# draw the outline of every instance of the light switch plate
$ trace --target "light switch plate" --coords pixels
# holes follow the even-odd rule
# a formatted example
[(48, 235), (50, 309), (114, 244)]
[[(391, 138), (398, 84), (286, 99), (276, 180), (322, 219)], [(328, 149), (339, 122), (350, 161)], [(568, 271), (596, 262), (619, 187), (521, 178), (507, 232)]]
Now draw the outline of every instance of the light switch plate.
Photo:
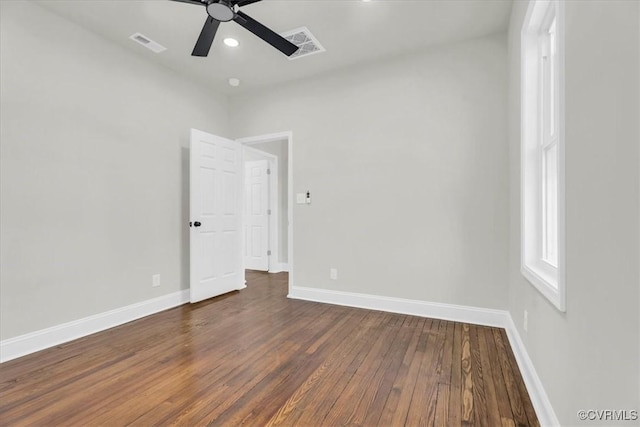
[(299, 204), (306, 204), (306, 193), (297, 193), (296, 196), (296, 203)]

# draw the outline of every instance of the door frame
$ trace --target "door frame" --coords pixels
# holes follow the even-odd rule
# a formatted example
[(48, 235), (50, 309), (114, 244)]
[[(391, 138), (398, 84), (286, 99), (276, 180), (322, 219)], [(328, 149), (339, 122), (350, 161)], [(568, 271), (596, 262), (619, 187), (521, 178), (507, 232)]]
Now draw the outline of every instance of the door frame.
[(294, 242), (293, 234), (294, 226), (294, 217), (293, 200), (294, 196), (293, 165), (293, 131), (284, 131), (275, 133), (241, 138), (235, 140), (245, 146), (249, 146), (264, 143), (279, 141), (287, 141), (288, 149), (288, 192), (287, 196), (288, 204), (288, 226), (287, 230), (288, 238), (288, 258), (287, 260), (289, 275), (288, 285), (289, 293), (294, 285)]
[[(243, 168), (243, 195), (245, 197), (246, 185), (244, 171), (245, 165), (247, 160), (244, 157), (244, 149), (253, 152), (265, 158), (271, 172), (268, 177), (268, 208), (271, 212), (268, 219), (268, 250), (272, 252), (268, 257), (268, 272), (275, 273), (282, 271), (279, 260), (280, 250), (278, 217), (279, 219), (279, 205), (278, 201), (279, 197), (279, 181), (278, 156), (259, 150), (243, 144), (242, 146), (243, 152), (242, 162)], [(243, 197), (243, 213), (244, 213), (246, 199)], [(243, 223), (243, 232), (245, 227)]]

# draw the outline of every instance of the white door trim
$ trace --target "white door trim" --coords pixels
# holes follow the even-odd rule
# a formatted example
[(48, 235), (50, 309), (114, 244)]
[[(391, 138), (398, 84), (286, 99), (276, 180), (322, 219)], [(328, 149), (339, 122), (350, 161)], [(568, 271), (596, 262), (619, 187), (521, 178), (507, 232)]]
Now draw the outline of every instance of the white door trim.
[(281, 132), (237, 139), (236, 141), (246, 146), (270, 142), (286, 140), (288, 144), (288, 234), (288, 260), (289, 282), (289, 292), (294, 285), (294, 244), (293, 233), (294, 225), (293, 196), (293, 131), (286, 131)]

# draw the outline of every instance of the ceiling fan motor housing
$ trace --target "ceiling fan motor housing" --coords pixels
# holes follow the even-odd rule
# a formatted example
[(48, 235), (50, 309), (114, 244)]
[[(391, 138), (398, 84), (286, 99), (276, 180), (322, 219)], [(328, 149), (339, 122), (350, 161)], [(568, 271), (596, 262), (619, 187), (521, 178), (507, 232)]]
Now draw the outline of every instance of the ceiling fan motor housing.
[(214, 1), (208, 4), (206, 8), (209, 15), (214, 19), (221, 22), (227, 22), (233, 20), (235, 16), (235, 11), (233, 6), (231, 2), (226, 0), (221, 0), (217, 1)]
[(225, 22), (234, 21), (247, 30), (279, 50), (286, 55), (290, 56), (298, 50), (298, 46), (244, 13), (238, 8), (262, 1), (260, 0), (172, 0), (177, 2), (190, 4), (200, 6), (205, 6), (208, 16), (205, 21), (191, 56), (202, 57), (206, 57), (210, 50), (214, 40), (220, 24)]

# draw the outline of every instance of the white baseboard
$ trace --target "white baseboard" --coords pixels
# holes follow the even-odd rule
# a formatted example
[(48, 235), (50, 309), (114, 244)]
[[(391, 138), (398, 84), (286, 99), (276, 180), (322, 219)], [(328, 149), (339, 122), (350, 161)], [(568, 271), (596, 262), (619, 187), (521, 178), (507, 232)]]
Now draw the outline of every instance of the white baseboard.
[(504, 327), (506, 331), (508, 338), (531, 400), (539, 420), (540, 426), (556, 427), (560, 427), (560, 423), (557, 417), (540, 379), (530, 358), (511, 316), (509, 316), (507, 323)]
[(288, 263), (277, 263), (270, 268), (268, 272), (271, 273), (289, 272), (289, 268)]
[(509, 316), (507, 311), (429, 302), (398, 298), (320, 289), (293, 286), (290, 290), (288, 297), (291, 298), (361, 308), (447, 320), (489, 326), (504, 327)]
[(177, 292), (91, 316), (30, 333), (5, 340), (0, 341), (0, 363), (4, 362), (98, 332), (168, 309), (181, 305), (189, 301), (189, 289)]
[(372, 295), (294, 286), (290, 288), (288, 298), (353, 307), (426, 317), (501, 328), (505, 329), (515, 357), (541, 426), (556, 427), (560, 425), (546, 393), (512, 319), (508, 311), (421, 301)]

